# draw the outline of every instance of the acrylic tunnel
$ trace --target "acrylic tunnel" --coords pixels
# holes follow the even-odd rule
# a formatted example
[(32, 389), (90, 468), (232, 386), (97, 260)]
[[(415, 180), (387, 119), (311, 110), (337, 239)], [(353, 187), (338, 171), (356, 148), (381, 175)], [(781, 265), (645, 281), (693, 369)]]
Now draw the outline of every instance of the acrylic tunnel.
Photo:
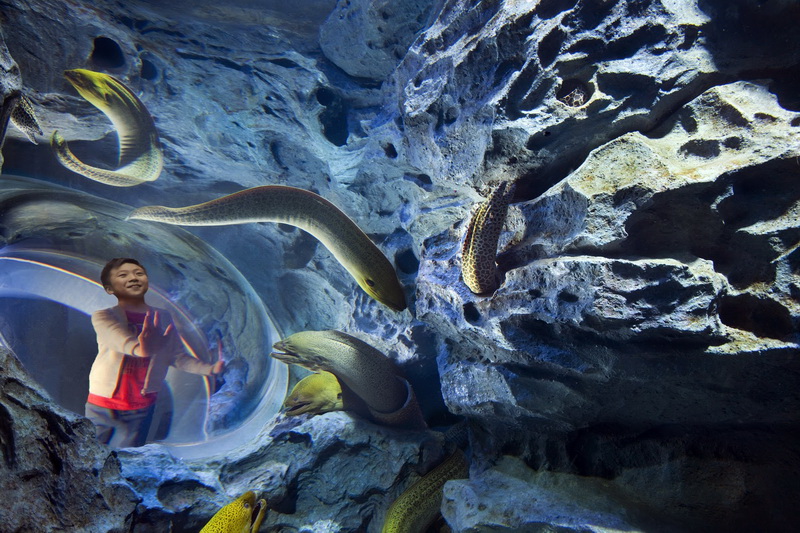
[(105, 292), (97, 279), (104, 263), (112, 257), (135, 257), (146, 266), (150, 280), (149, 304), (169, 310), (189, 354), (206, 362), (215, 362), (220, 344), (226, 364), (225, 373), (215, 378), (171, 370), (159, 397), (148, 441), (164, 444), (175, 456), (194, 457), (222, 453), (252, 438), (279, 409), (288, 383), (287, 368), (267, 355), (278, 335), (262, 302), (239, 272), (222, 255), (186, 231), (177, 228), (124, 220), (131, 207), (35, 180), (6, 176), (0, 194), (2, 243), (0, 259), (0, 342), (17, 354), (29, 372), (61, 406), (82, 414), (88, 390), (88, 373), (98, 349), (90, 317), (93, 311), (113, 306), (117, 300)]

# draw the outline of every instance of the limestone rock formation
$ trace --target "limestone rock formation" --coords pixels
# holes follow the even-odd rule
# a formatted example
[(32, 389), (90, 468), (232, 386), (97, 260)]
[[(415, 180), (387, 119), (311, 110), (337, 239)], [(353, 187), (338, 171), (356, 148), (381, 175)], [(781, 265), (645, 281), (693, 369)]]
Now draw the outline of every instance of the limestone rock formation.
[(13, 353), (0, 346), (0, 448), (2, 455), (0, 466), (0, 489), (3, 495), (3, 503), (0, 507), (0, 522), (4, 531), (50, 531), (65, 530), (103, 533), (128, 531), (139, 498), (121, 475), (120, 463), (116, 453), (94, 441), (94, 429), (87, 419), (58, 407), (31, 379)]

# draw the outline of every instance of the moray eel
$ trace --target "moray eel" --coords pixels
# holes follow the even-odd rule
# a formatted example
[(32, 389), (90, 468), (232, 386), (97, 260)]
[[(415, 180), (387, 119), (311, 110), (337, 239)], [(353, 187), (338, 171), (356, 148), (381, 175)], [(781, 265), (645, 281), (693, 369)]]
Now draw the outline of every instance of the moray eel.
[(306, 231), (319, 240), (351, 275), (362, 289), (374, 299), (397, 311), (402, 311), (406, 306), (405, 295), (392, 265), (386, 257), (358, 226), (331, 202), (312, 192), (288, 186), (268, 185), (248, 189), (201, 204), (180, 208), (172, 208), (161, 206), (148, 206), (135, 209), (127, 218), (161, 222), (178, 225), (197, 226), (229, 225), (251, 222), (276, 222), (292, 225)]
[(499, 282), (496, 264), (497, 246), (500, 234), (506, 218), (508, 207), (514, 191), (515, 186), (502, 183), (478, 209), (469, 223), (462, 250), (462, 276), (465, 283), (472, 292), (478, 294), (489, 294), (498, 288)]
[(200, 533), (257, 533), (266, 512), (266, 501), (262, 499), (256, 501), (256, 496), (252, 491), (248, 491), (234, 501), (220, 509), (200, 531)]
[(462, 479), (468, 477), (468, 464), (463, 451), (458, 448), (442, 463), (437, 466), (403, 492), (398, 499), (394, 501), (387, 512), (381, 533), (418, 533), (426, 530), (439, 514), (443, 495), (443, 487), (446, 481), (453, 479)]
[(80, 95), (106, 115), (113, 124), (118, 134), (119, 146), (119, 161), (117, 170), (108, 170), (90, 166), (80, 161), (70, 150), (65, 139), (55, 130), (52, 135), (51, 144), (60, 163), (67, 168), (90, 179), (113, 186), (126, 187), (156, 180), (160, 174), (163, 167), (163, 156), (157, 132), (152, 118), (142, 102), (138, 99), (128, 87), (110, 75), (83, 69), (73, 69), (64, 72), (66, 79), (73, 85)]
[(336, 376), (328, 372), (323, 371), (306, 376), (297, 383), (285, 400), (283, 405), (286, 415), (293, 416), (308, 413), (315, 415), (343, 409), (342, 390)]
[(344, 410), (353, 411), (379, 424), (409, 429), (426, 429), (426, 425), (412, 388), (395, 363), (375, 348), (356, 338), (336, 330), (305, 331), (294, 334), (274, 344), (272, 356), (287, 363), (297, 364), (313, 371), (326, 371), (334, 374), (339, 381), (342, 389), (342, 401)]
[(10, 122), (21, 131), (33, 144), (37, 144), (36, 135), (43, 135), (43, 132), (39, 124), (31, 101), (24, 95), (20, 95), (18, 100), (10, 116)]

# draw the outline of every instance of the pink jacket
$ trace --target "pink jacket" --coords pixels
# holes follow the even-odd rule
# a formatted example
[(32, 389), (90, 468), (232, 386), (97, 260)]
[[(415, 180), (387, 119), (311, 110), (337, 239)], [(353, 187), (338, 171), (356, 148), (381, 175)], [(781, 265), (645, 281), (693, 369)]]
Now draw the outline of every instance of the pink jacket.
[[(110, 398), (116, 390), (125, 354), (141, 357), (138, 335), (129, 326), (125, 312), (122, 308), (117, 306), (92, 313), (92, 322), (97, 336), (98, 354), (93, 363), (89, 377), (89, 392), (99, 396)], [(144, 393), (158, 392), (162, 386), (170, 365), (179, 369), (191, 373), (205, 375), (211, 374), (213, 364), (203, 362), (187, 354), (179, 336), (173, 329), (167, 349), (151, 358), (144, 386)], [(152, 308), (170, 323), (171, 315), (164, 309)]]

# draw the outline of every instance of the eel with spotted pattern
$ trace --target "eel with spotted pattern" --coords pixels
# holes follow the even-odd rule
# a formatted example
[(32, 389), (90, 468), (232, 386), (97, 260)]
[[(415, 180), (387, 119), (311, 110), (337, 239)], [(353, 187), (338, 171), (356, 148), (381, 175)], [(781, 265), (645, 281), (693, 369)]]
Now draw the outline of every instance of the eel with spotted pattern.
[(11, 113), (10, 118), (11, 123), (25, 135), (33, 144), (37, 144), (36, 135), (43, 135), (43, 132), (38, 122), (32, 103), (28, 97), (21, 93), (18, 100)]
[(157, 180), (163, 167), (163, 156), (157, 131), (153, 119), (144, 105), (126, 85), (108, 74), (82, 69), (65, 70), (64, 75), (83, 98), (103, 112), (113, 124), (118, 134), (119, 148), (118, 168), (114, 171), (88, 165), (79, 160), (70, 149), (65, 139), (58, 131), (54, 131), (51, 137), (51, 144), (60, 163), (67, 168), (90, 179), (113, 186), (127, 187)]
[(373, 298), (396, 311), (401, 311), (406, 308), (405, 294), (393, 266), (382, 252), (353, 221), (333, 204), (315, 193), (294, 187), (275, 185), (268, 185), (248, 189), (201, 204), (179, 208), (172, 208), (161, 206), (147, 206), (136, 209), (129, 215), (129, 219), (147, 220), (177, 225), (196, 226), (209, 226), (239, 224), (251, 222), (277, 222), (295, 226), (309, 233), (320, 241), (351, 275), (362, 289)]
[(514, 184), (501, 183), (491, 194), (487, 201), (480, 206), (473, 216), (468, 226), (462, 250), (462, 278), (469, 289), (476, 294), (489, 294), (498, 288), (499, 280), (496, 264), (497, 247), (500, 234), (506, 219), (507, 211), (514, 192)]
[(200, 533), (257, 533), (266, 513), (267, 505), (264, 499), (256, 500), (255, 492), (247, 491), (237, 499), (221, 508), (200, 531)]
[(409, 487), (392, 504), (387, 512), (381, 533), (418, 533), (426, 530), (439, 514), (443, 495), (443, 486), (448, 480), (468, 478), (469, 469), (465, 454), (461, 449), (456, 448), (448, 458)]

